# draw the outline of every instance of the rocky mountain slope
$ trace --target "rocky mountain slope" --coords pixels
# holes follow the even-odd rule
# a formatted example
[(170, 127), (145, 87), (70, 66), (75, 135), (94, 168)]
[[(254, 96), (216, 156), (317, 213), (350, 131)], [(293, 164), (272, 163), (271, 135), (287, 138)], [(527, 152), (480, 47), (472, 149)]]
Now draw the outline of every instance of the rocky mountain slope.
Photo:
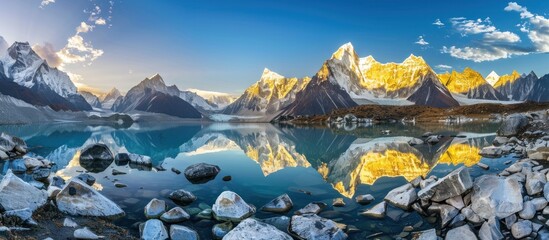
[(514, 74), (502, 76), (497, 83), (497, 91), (511, 100), (520, 101), (526, 100), (533, 90), (535, 93), (539, 89), (533, 89), (534, 85), (538, 78), (534, 72), (530, 72), (527, 76), (526, 74), (520, 75), (515, 71), (512, 73)]
[[(493, 88), (482, 76), (479, 72), (467, 67), (461, 73), (454, 70), (450, 73), (446, 73), (438, 75), (441, 81), (452, 93), (464, 95), (468, 98), (478, 99), (497, 100), (506, 100), (508, 99)], [(493, 74), (492, 77), (496, 77)]]

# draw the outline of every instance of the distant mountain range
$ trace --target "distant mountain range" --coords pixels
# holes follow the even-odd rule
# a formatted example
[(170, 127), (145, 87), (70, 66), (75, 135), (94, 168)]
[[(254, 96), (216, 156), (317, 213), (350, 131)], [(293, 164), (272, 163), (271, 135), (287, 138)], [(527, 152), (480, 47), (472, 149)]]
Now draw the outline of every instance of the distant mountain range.
[(98, 96), (86, 91), (79, 91), (66, 73), (50, 66), (25, 42), (16, 42), (10, 46), (0, 37), (0, 95), (9, 95), (12, 108), (16, 107), (14, 99), (19, 99), (31, 106), (48, 107), (56, 111), (92, 111), (96, 110), (131, 113), (140, 111), (165, 114), (182, 118), (202, 119), (211, 117), (215, 115), (230, 116), (234, 119), (254, 119), (258, 121), (269, 121), (279, 116), (289, 116), (327, 114), (336, 109), (352, 107), (365, 104), (394, 105), (423, 105), (444, 108), (489, 101), (493, 102), (520, 101), (549, 102), (549, 74), (540, 78), (533, 72), (521, 75), (515, 71), (510, 74), (501, 76), (492, 71), (485, 79), (479, 72), (467, 67), (461, 72), (454, 71), (438, 74), (430, 67), (422, 57), (411, 55), (400, 63), (380, 63), (371, 56), (360, 58), (351, 43), (345, 44), (335, 51), (330, 58), (326, 60), (312, 78), (285, 77), (265, 68), (258, 81), (249, 87), (238, 97), (229, 94), (192, 89), (181, 90), (175, 85), (168, 86), (159, 74), (146, 78), (133, 87), (123, 96), (118, 89), (114, 88), (106, 94)]

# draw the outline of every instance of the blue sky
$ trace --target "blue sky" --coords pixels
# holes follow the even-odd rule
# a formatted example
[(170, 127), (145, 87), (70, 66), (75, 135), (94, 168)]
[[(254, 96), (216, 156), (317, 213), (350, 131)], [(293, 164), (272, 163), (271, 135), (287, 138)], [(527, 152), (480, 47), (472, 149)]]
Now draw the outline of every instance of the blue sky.
[[(117, 0), (111, 1), (69, 0), (0, 0), (0, 33), (10, 44), (14, 41), (28, 41), (38, 49), (42, 55), (51, 56), (50, 62), (73, 74), (73, 81), (106, 91), (114, 85), (124, 92), (146, 77), (159, 72), (168, 84), (177, 84), (181, 89), (194, 88), (233, 93), (239, 93), (259, 79), (264, 67), (286, 76), (312, 76), (338, 47), (351, 41), (360, 57), (370, 55), (382, 62), (401, 62), (411, 54), (420, 55), (438, 72), (448, 69), (461, 70), (468, 65), (486, 75), (493, 69), (501, 75), (516, 69), (520, 72), (534, 71), (540, 76), (549, 72), (549, 26), (548, 21), (549, 1), (527, 0), (514, 3), (493, 0), (485, 1), (413, 1), (399, 0), (377, 1), (289, 1), (285, 0), (271, 1), (199, 1)], [(434, 24), (438, 18), (441, 24)]]

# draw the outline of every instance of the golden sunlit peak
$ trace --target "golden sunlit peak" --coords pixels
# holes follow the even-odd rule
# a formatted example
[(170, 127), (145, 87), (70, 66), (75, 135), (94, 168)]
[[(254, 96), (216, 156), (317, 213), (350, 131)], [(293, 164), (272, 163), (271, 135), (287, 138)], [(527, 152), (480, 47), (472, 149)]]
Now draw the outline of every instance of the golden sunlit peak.
[(411, 63), (409, 62), (413, 63), (426, 64), (425, 60), (420, 56), (415, 56), (414, 54), (410, 54), (410, 56), (403, 61), (403, 65), (405, 63)]
[(260, 81), (263, 80), (269, 80), (281, 79), (285, 78), (285, 77), (277, 73), (272, 71), (267, 68), (264, 68)]
[(452, 92), (457, 93), (465, 93), (472, 89), (487, 83), (486, 81), (480, 73), (468, 67), (466, 67), (461, 73), (454, 70), (450, 73), (438, 74), (439, 78), (444, 85)]
[(495, 84), (494, 87), (496, 87), (496, 88), (504, 85), (509, 82), (511, 83), (521, 77), (521, 75), (515, 70), (513, 70), (512, 74), (508, 74), (500, 76), (498, 80)]
[(345, 53), (352, 56), (353, 57), (358, 59), (358, 57), (354, 50), (354, 48), (351, 42), (348, 42), (340, 47), (337, 51), (333, 53), (332, 58), (333, 59), (343, 60), (341, 59), (346, 55)]

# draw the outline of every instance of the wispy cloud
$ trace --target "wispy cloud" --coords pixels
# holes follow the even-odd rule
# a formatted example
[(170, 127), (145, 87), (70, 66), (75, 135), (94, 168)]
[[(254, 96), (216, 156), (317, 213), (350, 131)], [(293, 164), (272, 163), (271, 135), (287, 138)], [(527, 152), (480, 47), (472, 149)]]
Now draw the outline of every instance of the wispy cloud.
[(63, 65), (63, 59), (60, 58), (56, 51), (51, 43), (47, 42), (43, 44), (45, 45), (33, 45), (32, 48), (40, 57), (46, 60), (49, 66), (53, 67), (57, 67), (61, 66), (62, 63)]
[(527, 21), (519, 25), (521, 31), (527, 33), (528, 37), (532, 42), (536, 48), (537, 52), (545, 53), (549, 52), (549, 19), (541, 15), (531, 13), (527, 8), (520, 5), (515, 2), (509, 2), (507, 7), (504, 8), (505, 11), (512, 11), (519, 12), (521, 18)]
[(452, 66), (441, 64), (437, 65), (434, 67), (439, 70), (449, 70), (453, 68)]
[(417, 41), (414, 43), (422, 46), (426, 46), (429, 45), (429, 42), (426, 41), (423, 36), (419, 36)]
[(437, 19), (431, 24), (441, 27), (445, 25), (446, 24), (442, 23), (440, 19)]
[(44, 8), (46, 6), (50, 4), (55, 3), (55, 0), (42, 0), (40, 4), (40, 8)]

